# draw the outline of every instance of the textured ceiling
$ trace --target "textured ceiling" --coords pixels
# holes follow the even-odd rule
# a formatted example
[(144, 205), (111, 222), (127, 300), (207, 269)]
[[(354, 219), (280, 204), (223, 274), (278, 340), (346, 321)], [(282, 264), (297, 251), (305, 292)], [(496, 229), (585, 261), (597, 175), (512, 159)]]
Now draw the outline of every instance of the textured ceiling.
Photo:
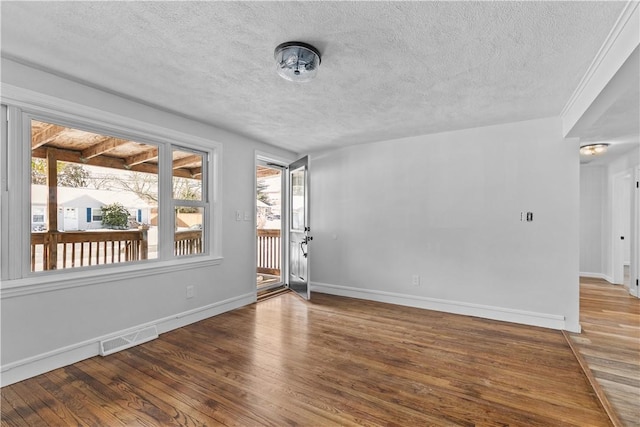
[[(624, 6), (624, 2), (150, 2), (2, 2), (2, 56), (39, 67), (130, 98), (278, 146), (302, 153), (337, 146), (558, 115), (581, 79)], [(273, 49), (280, 43), (296, 39), (315, 45), (323, 55), (317, 79), (307, 84), (295, 84), (281, 79), (274, 71)]]

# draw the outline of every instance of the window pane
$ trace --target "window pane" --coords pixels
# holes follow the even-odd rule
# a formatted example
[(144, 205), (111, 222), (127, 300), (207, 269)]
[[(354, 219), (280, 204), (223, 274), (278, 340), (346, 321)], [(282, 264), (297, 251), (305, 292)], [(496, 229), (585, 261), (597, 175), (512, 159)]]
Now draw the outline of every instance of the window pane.
[(152, 224), (152, 218), (157, 215), (158, 193), (158, 146), (131, 141), (40, 121), (32, 120), (31, 199), (32, 225), (31, 248), (31, 272), (135, 261), (157, 258), (157, 220)]
[(177, 206), (175, 210), (175, 221), (176, 225), (174, 249), (174, 254), (177, 256), (199, 254), (204, 252), (203, 239), (204, 209), (199, 207)]
[(32, 231), (43, 231), (45, 223), (45, 206), (32, 206)]
[(177, 200), (195, 200), (202, 201), (202, 177), (203, 153), (198, 153), (173, 149), (173, 198)]
[(297, 231), (304, 231), (305, 223), (305, 170), (302, 168), (291, 172), (291, 229)]
[(91, 221), (93, 222), (97, 222), (101, 223), (102, 221), (102, 213), (101, 209), (92, 208), (92, 214)]

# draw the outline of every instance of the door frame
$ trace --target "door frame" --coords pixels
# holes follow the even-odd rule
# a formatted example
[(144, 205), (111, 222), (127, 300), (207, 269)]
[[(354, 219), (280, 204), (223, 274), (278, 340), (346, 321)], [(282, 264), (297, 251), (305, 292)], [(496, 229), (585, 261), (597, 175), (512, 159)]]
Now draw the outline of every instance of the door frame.
[[(625, 236), (626, 241), (622, 241), (621, 237), (632, 222), (633, 214), (630, 209), (627, 211), (623, 208), (631, 208), (632, 204), (630, 198), (631, 183), (634, 182), (633, 177), (633, 170), (624, 170), (612, 176), (612, 193), (611, 254), (612, 279), (614, 284), (620, 285), (624, 284), (625, 246), (629, 245), (633, 246), (633, 240), (635, 240), (635, 236), (629, 235)], [(627, 225), (627, 217), (629, 221)]]
[(640, 165), (637, 165), (632, 172), (631, 179), (631, 221), (630, 232), (631, 236), (630, 265), (630, 287), (629, 291), (631, 295), (640, 298)]
[[(625, 286), (630, 295), (640, 298), (640, 206), (640, 166), (637, 165), (622, 171), (612, 176), (611, 187), (612, 196), (611, 201), (611, 247), (611, 272), (613, 284), (622, 284), (624, 280), (624, 251), (620, 239), (620, 231), (623, 227), (623, 223), (628, 215), (629, 223), (624, 226), (628, 228), (628, 244), (630, 248), (629, 271), (629, 284)], [(627, 208), (627, 212), (622, 211)]]
[(274, 166), (282, 168), (282, 173), (281, 214), (281, 281), (280, 286), (287, 284), (288, 270), (288, 240), (289, 236), (288, 229), (289, 202), (288, 189), (288, 179), (286, 175), (288, 172), (288, 165), (296, 158), (288, 158), (257, 150), (254, 155), (253, 182), (253, 197), (252, 202), (253, 208), (252, 223), (254, 232), (253, 257), (253, 278), (252, 285), (257, 296), (258, 290), (256, 285), (257, 247), (255, 243), (257, 239), (257, 200), (256, 196), (257, 192), (257, 167), (262, 163), (269, 163)]

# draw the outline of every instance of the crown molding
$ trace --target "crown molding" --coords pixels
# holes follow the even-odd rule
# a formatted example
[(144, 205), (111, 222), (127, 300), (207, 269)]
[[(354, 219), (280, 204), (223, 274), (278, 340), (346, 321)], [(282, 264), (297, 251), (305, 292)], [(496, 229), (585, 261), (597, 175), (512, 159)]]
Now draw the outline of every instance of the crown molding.
[(630, 0), (625, 6), (613, 27), (575, 90), (562, 110), (560, 115), (563, 123), (563, 136), (567, 136), (582, 116), (632, 53), (640, 43), (640, 12), (638, 0)]

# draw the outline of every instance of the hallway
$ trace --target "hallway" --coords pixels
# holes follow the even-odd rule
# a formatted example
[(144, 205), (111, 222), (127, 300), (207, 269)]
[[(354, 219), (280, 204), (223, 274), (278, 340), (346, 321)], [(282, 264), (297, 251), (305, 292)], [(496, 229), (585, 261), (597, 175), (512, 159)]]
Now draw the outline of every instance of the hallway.
[(640, 426), (640, 300), (629, 295), (623, 286), (613, 285), (601, 279), (587, 278), (581, 277), (580, 311), (582, 334), (569, 334), (571, 341), (588, 367), (597, 392), (604, 393), (605, 408), (610, 414), (615, 425), (626, 426)]

